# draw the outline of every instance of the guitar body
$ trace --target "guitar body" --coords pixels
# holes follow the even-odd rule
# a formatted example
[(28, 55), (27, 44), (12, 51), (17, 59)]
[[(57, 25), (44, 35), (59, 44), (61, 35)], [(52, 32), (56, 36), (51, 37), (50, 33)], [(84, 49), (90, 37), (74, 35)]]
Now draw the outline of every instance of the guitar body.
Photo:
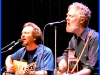
[[(68, 58), (68, 68), (67, 73), (71, 73), (71, 72), (77, 61), (77, 58)], [(77, 65), (73, 72), (74, 73), (78, 72), (78, 65)]]
[(22, 67), (26, 67), (27, 66), (27, 62), (23, 62), (15, 60), (13, 60), (13, 62), (14, 68), (16, 72), (20, 70)]
[[(75, 55), (75, 51), (73, 50), (68, 50), (68, 68), (67, 73), (71, 73), (72, 70), (76, 63), (78, 59), (73, 55)], [(78, 65), (77, 65), (73, 72), (74, 73), (78, 72)]]
[[(35, 71), (36, 65), (36, 63), (35, 62), (28, 64), (26, 63), (28, 62), (17, 61), (19, 60), (13, 60), (14, 70), (13, 72), (16, 74), (10, 74), (10, 72), (6, 73), (8, 72), (5, 73), (4, 71), (3, 75), (18, 75), (19, 71), (22, 75), (28, 75), (28, 72), (32, 72)], [(25, 73), (27, 74), (24, 74)]]
[[(74, 50), (68, 50), (67, 53), (68, 51), (67, 55), (68, 53), (68, 57), (67, 62), (66, 60), (68, 67), (67, 65), (67, 69), (66, 73), (69, 74), (73, 71), (72, 70), (76, 63), (78, 59), (73, 55), (75, 54)], [(74, 73), (78, 72), (78, 65), (77, 65), (73, 72)], [(63, 75), (63, 73), (59, 72), (57, 72), (57, 75)], [(63, 64), (64, 64), (64, 63), (63, 62)], [(65, 72), (64, 71), (64, 73), (65, 73)]]

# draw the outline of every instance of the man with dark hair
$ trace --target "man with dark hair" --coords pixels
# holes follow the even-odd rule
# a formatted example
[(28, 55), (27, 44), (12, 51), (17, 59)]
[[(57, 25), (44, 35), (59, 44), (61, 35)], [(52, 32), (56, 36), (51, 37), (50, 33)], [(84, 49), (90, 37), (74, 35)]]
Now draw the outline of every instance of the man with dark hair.
[[(26, 23), (25, 23), (23, 27), (22, 34), (21, 32), (21, 36), (22, 42), (23, 40), (22, 46), (25, 46), (21, 48), (14, 53), (8, 56), (6, 59), (5, 64), (6, 62), (7, 72), (11, 73), (9, 72), (15, 72), (16, 75), (51, 75), (53, 74), (54, 66), (54, 59), (53, 54), (50, 48), (47, 47), (41, 44), (42, 40), (42, 33), (40, 29), (35, 23), (30, 22)], [(28, 66), (26, 65), (22, 65), (25, 66), (20, 68), (17, 71), (16, 73), (16, 71), (14, 63), (15, 60), (23, 62), (27, 62)], [(21, 64), (17, 62), (18, 66)], [(31, 63), (35, 62), (34, 63), (34, 64)]]

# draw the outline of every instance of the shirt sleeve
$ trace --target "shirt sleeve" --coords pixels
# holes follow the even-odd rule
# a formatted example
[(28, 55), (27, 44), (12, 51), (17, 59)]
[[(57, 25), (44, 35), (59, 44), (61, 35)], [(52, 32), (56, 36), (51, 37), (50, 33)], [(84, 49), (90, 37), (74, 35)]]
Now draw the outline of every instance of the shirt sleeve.
[(99, 66), (95, 65), (99, 62), (97, 62), (98, 60), (98, 51), (99, 47), (98, 42), (98, 37), (93, 37), (89, 42), (89, 50), (88, 59), (87, 63), (86, 63), (84, 68), (87, 68), (93, 70)]
[(24, 49), (24, 47), (20, 49), (15, 52), (16, 53), (11, 54), (11, 58), (14, 60), (20, 60), (22, 54)]
[(74, 46), (74, 42), (73, 44), (74, 37), (74, 35), (69, 42), (68, 45), (69, 46), (65, 49), (75, 49), (73, 48)]
[(42, 62), (41, 66), (41, 70), (45, 70), (52, 71), (54, 70), (54, 59), (53, 54), (51, 50), (52, 49), (46, 48), (46, 50), (44, 50), (43, 57), (42, 56), (42, 61), (40, 62)]
[(72, 42), (74, 37), (73, 36), (69, 42), (68, 47), (67, 47), (65, 51), (64, 49), (64, 54), (63, 52), (62, 56), (57, 57), (57, 63), (58, 63), (63, 59), (65, 59), (67, 62), (68, 58), (68, 50), (72, 49), (70, 50), (75, 49), (73, 47), (73, 43)]

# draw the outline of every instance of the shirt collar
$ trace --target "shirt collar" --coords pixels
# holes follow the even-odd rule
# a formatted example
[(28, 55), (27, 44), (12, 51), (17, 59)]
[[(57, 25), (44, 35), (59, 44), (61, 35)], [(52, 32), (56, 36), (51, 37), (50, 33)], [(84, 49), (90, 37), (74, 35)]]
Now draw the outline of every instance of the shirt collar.
[(89, 32), (91, 29), (88, 27), (86, 27), (83, 31), (80, 37), (82, 40), (86, 41), (87, 36)]
[(74, 35), (76, 38), (80, 38), (84, 41), (86, 41), (87, 36), (89, 31), (90, 31), (90, 28), (88, 27), (86, 27), (83, 31), (79, 37), (78, 37), (75, 35)]

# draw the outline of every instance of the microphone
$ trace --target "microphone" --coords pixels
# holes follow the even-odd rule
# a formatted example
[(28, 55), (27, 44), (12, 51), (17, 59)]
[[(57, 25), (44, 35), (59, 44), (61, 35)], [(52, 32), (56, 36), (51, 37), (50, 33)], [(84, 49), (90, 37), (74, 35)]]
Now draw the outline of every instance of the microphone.
[(15, 41), (12, 41), (11, 43), (1, 49), (2, 50), (3, 50), (9, 46), (15, 43)]
[(15, 44), (8, 49), (8, 50), (12, 50), (12, 48), (16, 46), (18, 44), (23, 42), (23, 40), (22, 39), (18, 39), (18, 41), (14, 43)]
[(18, 44), (23, 42), (23, 40), (22, 39), (18, 39), (18, 41), (14, 43), (14, 46)]
[(46, 24), (52, 26), (54, 26), (52, 25), (63, 23), (67, 21), (63, 20), (61, 21), (53, 22)]

